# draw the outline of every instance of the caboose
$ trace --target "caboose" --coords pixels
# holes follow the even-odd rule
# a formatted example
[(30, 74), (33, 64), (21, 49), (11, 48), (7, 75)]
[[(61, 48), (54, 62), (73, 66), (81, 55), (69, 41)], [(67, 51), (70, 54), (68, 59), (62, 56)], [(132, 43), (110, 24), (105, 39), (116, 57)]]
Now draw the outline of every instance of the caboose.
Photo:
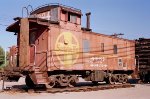
[(85, 28), (81, 27), (81, 20), (82, 14), (81, 10), (71, 7), (66, 6), (59, 4), (47, 4), (49, 5), (42, 6), (30, 12), (30, 16), (23, 18), (14, 18), (16, 21), (5, 29), (10, 32), (14, 32), (17, 36), (17, 44), (18, 48), (17, 61), (17, 67), (20, 72), (26, 76), (26, 85), (30, 87), (41, 84), (46, 86), (47, 88), (51, 88), (55, 86), (74, 86), (78, 82), (78, 78), (81, 77), (87, 81), (91, 81), (95, 84), (102, 81), (106, 81), (106, 83), (114, 84), (115, 82), (122, 83), (126, 83), (130, 74), (134, 71), (135, 67), (135, 43), (134, 41), (113, 36), (93, 32), (90, 28), (90, 13), (86, 13), (87, 19), (87, 25)]

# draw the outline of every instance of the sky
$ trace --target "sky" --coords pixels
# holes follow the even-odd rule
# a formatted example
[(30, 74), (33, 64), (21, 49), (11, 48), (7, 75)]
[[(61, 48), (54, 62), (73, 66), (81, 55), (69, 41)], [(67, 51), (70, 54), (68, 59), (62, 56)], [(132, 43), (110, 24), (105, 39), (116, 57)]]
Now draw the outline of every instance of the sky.
[(21, 17), (22, 15), (22, 7), (25, 7), (29, 5), (32, 5), (33, 9), (37, 8), (37, 7), (45, 4), (54, 3), (59, 3), (76, 8), (81, 9), (83, 14), (82, 19), (82, 27), (86, 27), (86, 20), (85, 13), (90, 11), (92, 13), (91, 16), (91, 27), (94, 32), (102, 33), (104, 34), (111, 35), (115, 33), (121, 33), (125, 34), (121, 37), (128, 39), (135, 40), (133, 39), (144, 38), (150, 38), (150, 0), (1, 0), (0, 3), (0, 46), (1, 46), (5, 49), (13, 45), (16, 45), (16, 37), (13, 33), (9, 32), (6, 32), (7, 25), (9, 25), (14, 22), (13, 19), (15, 17)]

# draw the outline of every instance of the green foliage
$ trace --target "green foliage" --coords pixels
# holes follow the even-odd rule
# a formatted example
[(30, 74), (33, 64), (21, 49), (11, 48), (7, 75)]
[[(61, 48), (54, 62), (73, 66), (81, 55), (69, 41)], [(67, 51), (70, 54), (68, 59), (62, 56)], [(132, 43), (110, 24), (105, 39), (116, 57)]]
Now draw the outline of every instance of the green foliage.
[(4, 60), (5, 56), (4, 55), (5, 53), (2, 47), (0, 45), (0, 65), (1, 67), (4, 63), (4, 62), (5, 58)]

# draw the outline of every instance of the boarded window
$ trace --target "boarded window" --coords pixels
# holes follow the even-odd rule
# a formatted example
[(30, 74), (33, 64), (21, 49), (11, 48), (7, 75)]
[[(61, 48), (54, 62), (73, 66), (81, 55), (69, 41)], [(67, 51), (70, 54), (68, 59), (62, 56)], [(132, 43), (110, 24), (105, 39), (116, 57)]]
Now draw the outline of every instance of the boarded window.
[(89, 40), (83, 40), (83, 52), (89, 52), (90, 51), (90, 47)]
[(117, 46), (117, 45), (114, 45), (114, 54), (117, 54), (117, 49), (118, 51)]
[(104, 52), (104, 43), (101, 43), (101, 52)]
[(51, 21), (58, 21), (58, 8), (54, 8), (52, 9), (51, 10)]

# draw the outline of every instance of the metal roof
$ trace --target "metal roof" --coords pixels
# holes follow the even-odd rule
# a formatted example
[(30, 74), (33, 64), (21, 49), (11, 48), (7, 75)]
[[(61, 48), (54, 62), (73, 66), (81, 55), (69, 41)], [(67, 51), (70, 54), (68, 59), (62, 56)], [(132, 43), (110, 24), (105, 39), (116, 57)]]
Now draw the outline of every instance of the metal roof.
[(70, 11), (71, 12), (75, 12), (77, 14), (81, 14), (82, 16), (81, 10), (76, 8), (64, 5), (57, 3), (49, 3), (51, 4), (46, 4), (38, 7), (34, 10), (30, 12), (31, 15), (37, 13), (39, 13), (50, 10), (52, 7), (60, 7), (64, 10)]

